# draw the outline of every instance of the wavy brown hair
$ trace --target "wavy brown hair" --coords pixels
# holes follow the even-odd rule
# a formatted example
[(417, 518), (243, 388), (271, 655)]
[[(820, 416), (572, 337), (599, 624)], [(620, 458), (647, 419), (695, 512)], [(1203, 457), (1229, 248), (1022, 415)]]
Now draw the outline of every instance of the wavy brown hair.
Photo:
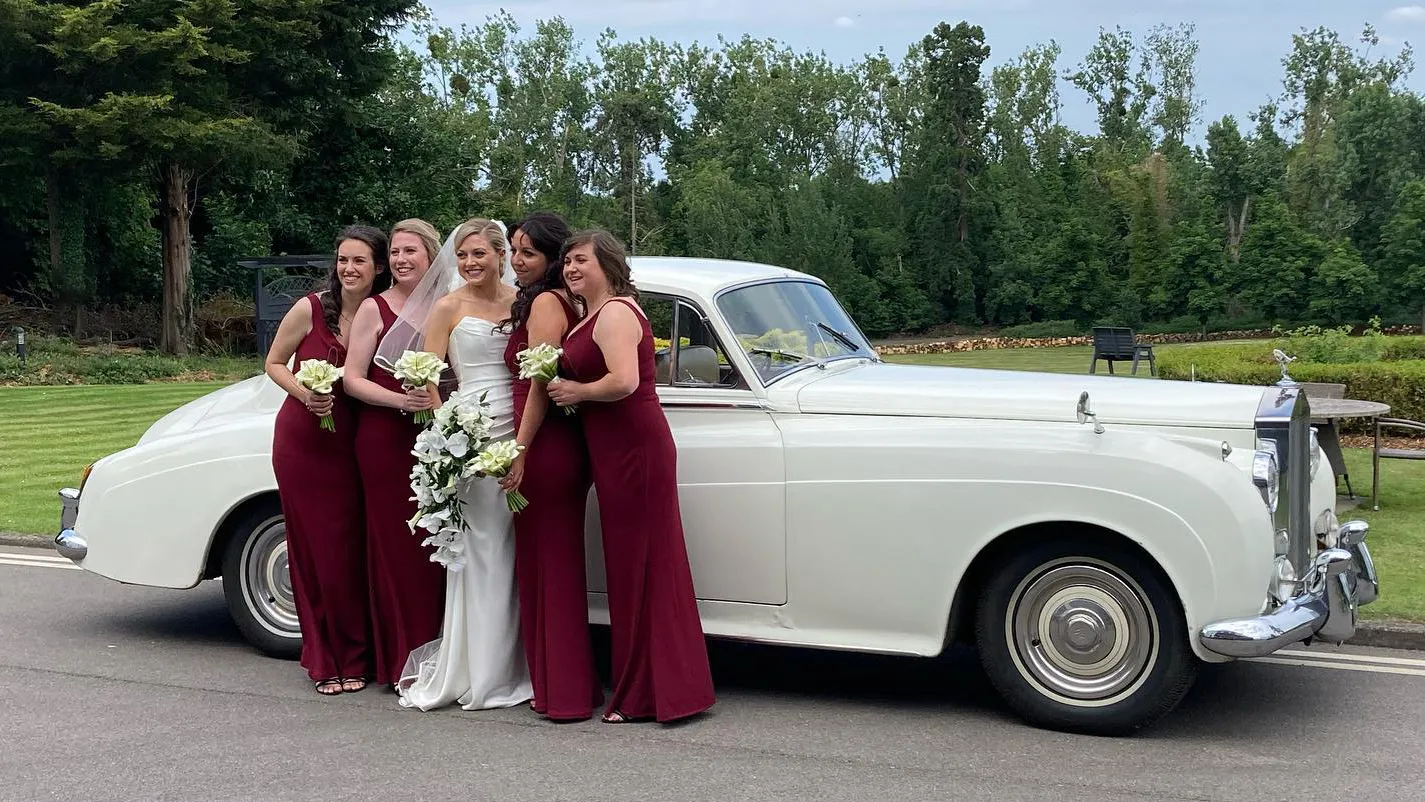
[(326, 290), (320, 297), (324, 322), (333, 334), (339, 333), (342, 308), (342, 287), (339, 275), (338, 255), (341, 244), (351, 239), (362, 242), (371, 249), (376, 272), (369, 296), (383, 291), (390, 286), (391, 280), (389, 261), (389, 240), (383, 232), (371, 226), (357, 224), (345, 227), (334, 240), (332, 266), (327, 278)]
[(638, 301), (638, 291), (631, 277), (631, 270), (626, 249), (620, 240), (604, 229), (589, 229), (574, 234), (566, 242), (560, 259), (561, 267), (565, 256), (574, 248), (586, 245), (592, 245), (594, 255), (608, 282), (612, 295), (618, 297), (628, 297)]
[(511, 249), (515, 234), (520, 231), (529, 239), (534, 248), (546, 258), (547, 264), (544, 274), (527, 286), (520, 286), (508, 319), (501, 324), (507, 331), (515, 331), (526, 324), (535, 298), (546, 290), (567, 289), (563, 276), (562, 250), (571, 233), (569, 227), (562, 217), (551, 212), (533, 212), (510, 229)]

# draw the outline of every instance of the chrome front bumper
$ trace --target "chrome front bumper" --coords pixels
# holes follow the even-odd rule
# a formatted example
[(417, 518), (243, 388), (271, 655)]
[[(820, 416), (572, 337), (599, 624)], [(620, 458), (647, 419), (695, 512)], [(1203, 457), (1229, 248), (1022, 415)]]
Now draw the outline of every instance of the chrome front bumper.
[(1373, 563), (1365, 541), (1369, 525), (1362, 521), (1350, 521), (1340, 526), (1337, 547), (1323, 550), (1317, 554), (1302, 583), (1303, 592), (1271, 612), (1259, 616), (1215, 622), (1201, 629), (1199, 640), (1206, 649), (1224, 656), (1239, 658), (1265, 656), (1291, 644), (1311, 638), (1339, 644), (1355, 634), (1358, 607), (1377, 599), (1379, 586)]
[(82, 561), (87, 555), (87, 543), (73, 528), (77, 519), (80, 491), (74, 488), (63, 488), (59, 493), (62, 505), (60, 531), (54, 540), (55, 549), (62, 556), (76, 562)]

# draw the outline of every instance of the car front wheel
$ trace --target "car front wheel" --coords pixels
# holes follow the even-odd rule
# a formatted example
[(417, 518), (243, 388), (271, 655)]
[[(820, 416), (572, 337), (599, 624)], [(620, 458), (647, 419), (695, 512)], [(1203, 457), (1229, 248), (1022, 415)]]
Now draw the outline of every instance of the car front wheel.
[(1200, 664), (1188, 645), (1185, 620), (1173, 590), (1145, 558), (1113, 544), (1080, 538), (1034, 544), (1020, 550), (996, 567), (980, 596), (976, 620), (976, 638), (981, 660), (992, 683), (1015, 712), (1030, 723), (1050, 729), (1101, 735), (1125, 735), (1152, 723), (1176, 707), (1191, 686)]
[(222, 561), (223, 588), (227, 605), (234, 621), (246, 639), (258, 649), (269, 656), (285, 659), (298, 659), (301, 649), (301, 637), (288, 565), (285, 526), (280, 506), (273, 500), (246, 512), (235, 524), (232, 535), (227, 541)]

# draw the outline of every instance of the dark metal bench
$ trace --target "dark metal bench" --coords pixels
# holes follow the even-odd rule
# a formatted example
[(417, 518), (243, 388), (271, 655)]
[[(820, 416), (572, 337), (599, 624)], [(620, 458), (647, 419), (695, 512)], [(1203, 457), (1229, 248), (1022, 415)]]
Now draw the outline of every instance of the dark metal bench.
[(1133, 330), (1125, 327), (1093, 327), (1093, 355), (1089, 373), (1095, 373), (1097, 361), (1104, 359), (1108, 364), (1110, 374), (1114, 374), (1114, 362), (1119, 361), (1131, 361), (1132, 365), (1131, 373), (1136, 375), (1140, 359), (1147, 359), (1151, 376), (1156, 376), (1156, 364), (1152, 345), (1137, 343)]

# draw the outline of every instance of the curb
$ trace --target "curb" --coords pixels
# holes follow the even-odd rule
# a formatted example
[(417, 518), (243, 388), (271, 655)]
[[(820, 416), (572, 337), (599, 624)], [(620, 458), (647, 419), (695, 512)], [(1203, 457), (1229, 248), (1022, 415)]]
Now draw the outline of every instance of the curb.
[(1404, 621), (1385, 620), (1381, 621), (1363, 621), (1358, 623), (1356, 634), (1345, 642), (1352, 645), (1408, 650), (1425, 650), (1425, 625)]
[(25, 534), (9, 532), (0, 532), (0, 546), (5, 546), (53, 549), (53, 535)]
[[(1393, 620), (1359, 621), (1355, 635), (1344, 642), (1349, 645), (1406, 650), (1425, 651), (1425, 624)], [(53, 537), (46, 535), (0, 532), (0, 546), (22, 547), (53, 550)]]

